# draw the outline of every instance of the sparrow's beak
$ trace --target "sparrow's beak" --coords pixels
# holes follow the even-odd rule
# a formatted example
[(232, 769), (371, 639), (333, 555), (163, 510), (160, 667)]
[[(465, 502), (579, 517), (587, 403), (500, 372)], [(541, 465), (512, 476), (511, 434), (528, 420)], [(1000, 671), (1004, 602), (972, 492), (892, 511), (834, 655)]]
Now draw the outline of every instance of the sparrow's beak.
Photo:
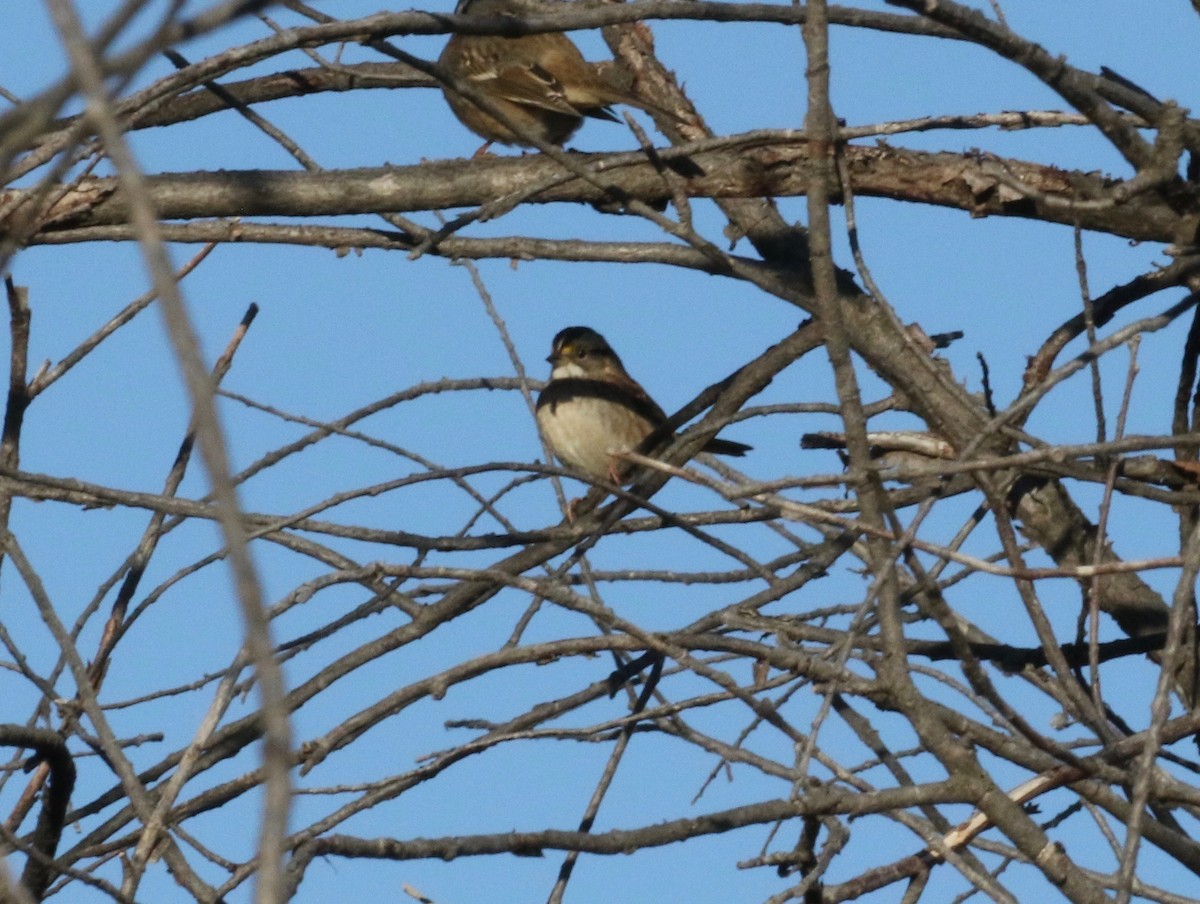
[(553, 351), (546, 359), (547, 362), (552, 364), (557, 364), (560, 359), (561, 361), (561, 355), (558, 351)]

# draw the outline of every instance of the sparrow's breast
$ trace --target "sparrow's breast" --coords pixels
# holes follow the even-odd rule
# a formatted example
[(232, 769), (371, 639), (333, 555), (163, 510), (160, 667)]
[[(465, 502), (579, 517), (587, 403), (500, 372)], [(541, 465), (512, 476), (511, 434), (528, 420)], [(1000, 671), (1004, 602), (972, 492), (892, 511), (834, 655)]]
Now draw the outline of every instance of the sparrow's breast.
[(550, 382), (539, 401), (537, 416), (542, 433), (558, 458), (567, 465), (581, 470), (597, 478), (610, 478), (614, 465), (619, 466), (612, 456), (634, 450), (651, 431), (652, 425), (634, 409), (622, 403), (619, 394), (613, 392), (611, 387), (591, 385), (599, 381), (577, 380), (563, 380)]

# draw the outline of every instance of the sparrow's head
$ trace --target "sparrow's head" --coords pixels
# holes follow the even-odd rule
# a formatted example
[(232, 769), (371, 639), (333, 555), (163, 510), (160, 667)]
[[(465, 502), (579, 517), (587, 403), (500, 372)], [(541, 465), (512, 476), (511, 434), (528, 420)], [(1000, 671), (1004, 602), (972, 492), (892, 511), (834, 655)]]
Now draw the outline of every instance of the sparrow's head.
[(551, 353), (546, 360), (552, 365), (552, 377), (592, 377), (607, 373), (625, 373), (619, 358), (601, 334), (588, 327), (576, 326), (563, 329), (554, 337)]

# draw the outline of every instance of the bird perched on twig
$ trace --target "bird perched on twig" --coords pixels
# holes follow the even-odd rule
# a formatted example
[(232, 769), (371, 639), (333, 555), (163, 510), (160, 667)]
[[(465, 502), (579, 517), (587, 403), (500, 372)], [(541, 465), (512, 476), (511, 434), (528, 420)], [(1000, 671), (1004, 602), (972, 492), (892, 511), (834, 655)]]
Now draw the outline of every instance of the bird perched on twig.
[[(552, 366), (551, 377), (537, 399), (537, 420), (544, 437), (556, 456), (565, 464), (578, 469), (591, 477), (621, 483), (627, 470), (620, 454), (637, 450), (650, 434), (665, 424), (667, 417), (663, 410), (627, 372), (619, 358), (601, 334), (587, 327), (576, 326), (564, 329), (555, 336), (548, 360)], [(702, 451), (741, 457), (752, 448), (747, 445), (714, 437), (707, 442)]]
[[(663, 112), (658, 107), (606, 82), (584, 58), (574, 43), (560, 32), (515, 36), (454, 34), (437, 61), (444, 71), (491, 102), (512, 124), (504, 123), (449, 86), (443, 86), (443, 93), (455, 116), (469, 129), (487, 140), (477, 154), (483, 154), (492, 142), (533, 148), (530, 136), (549, 144), (562, 145), (577, 131), (585, 117), (619, 121), (609, 105), (626, 104), (645, 110)], [(519, 18), (523, 15), (549, 11), (536, 0), (459, 0), (455, 14)]]

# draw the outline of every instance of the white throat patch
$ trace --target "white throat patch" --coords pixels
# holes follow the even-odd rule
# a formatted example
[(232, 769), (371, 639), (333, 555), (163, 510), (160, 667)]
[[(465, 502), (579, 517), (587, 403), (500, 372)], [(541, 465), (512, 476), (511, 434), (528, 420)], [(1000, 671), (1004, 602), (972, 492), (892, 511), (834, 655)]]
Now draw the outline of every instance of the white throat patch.
[(555, 365), (551, 374), (551, 379), (580, 378), (584, 378), (589, 375), (578, 363), (571, 361)]

